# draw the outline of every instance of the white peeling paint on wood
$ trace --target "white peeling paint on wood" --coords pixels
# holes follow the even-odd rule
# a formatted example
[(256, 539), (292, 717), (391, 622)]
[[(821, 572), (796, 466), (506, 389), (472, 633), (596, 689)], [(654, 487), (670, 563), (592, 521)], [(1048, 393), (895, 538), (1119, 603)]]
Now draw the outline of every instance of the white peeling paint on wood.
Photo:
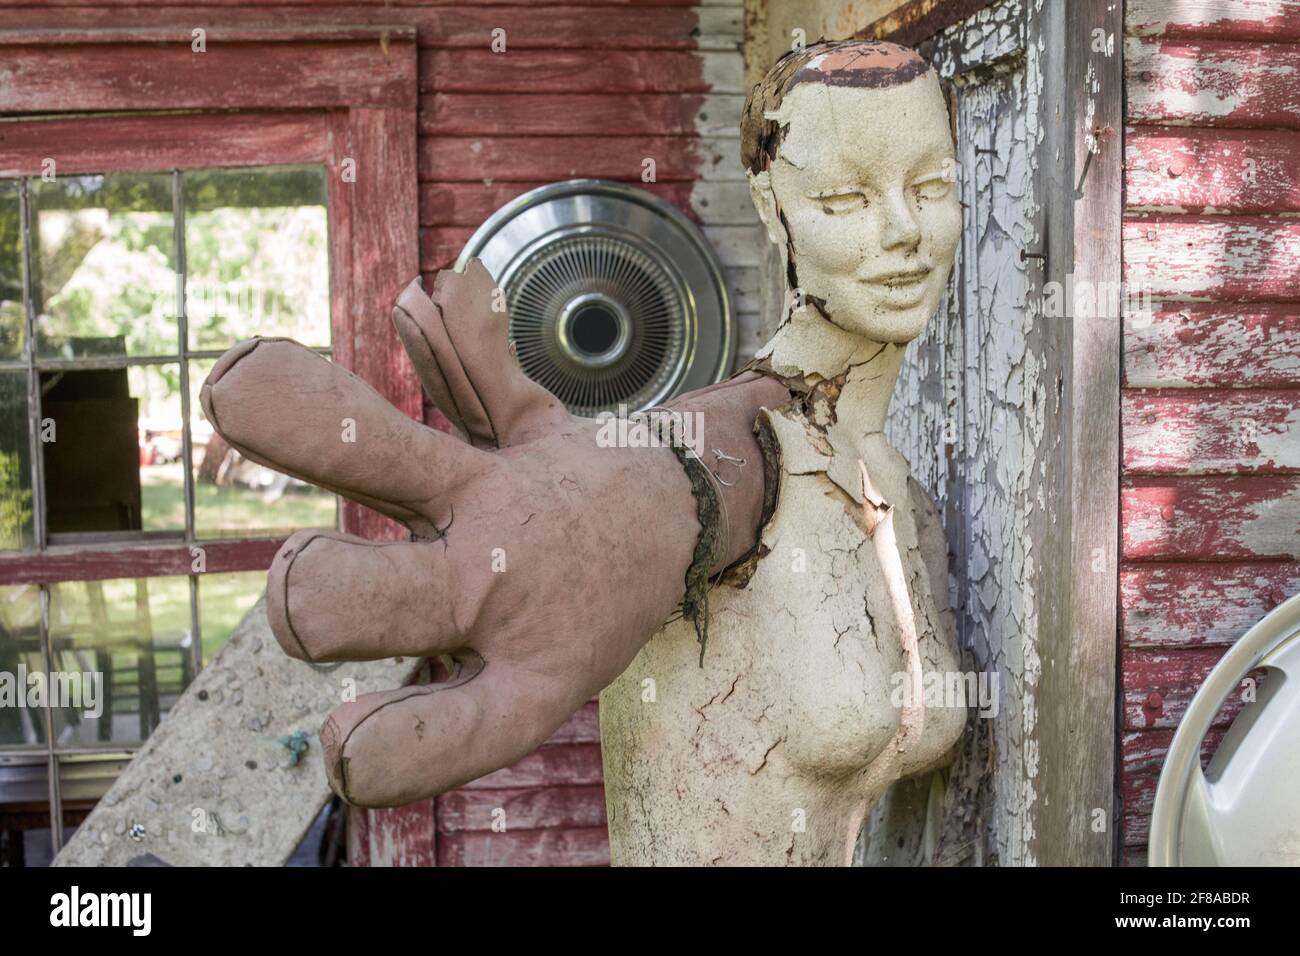
[(1289, 18), (1300, 17), (1300, 0), (1126, 0), (1125, 7), (1126, 32), (1142, 36), (1158, 36), (1169, 32), (1171, 27), (1195, 25), (1211, 34), (1216, 27), (1229, 23), (1251, 23), (1262, 26)]
[[(1045, 506), (1040, 457), (1050, 441), (1043, 433), (1048, 390), (1039, 372), (1045, 366), (1034, 342), (1037, 311), (1021, 250), (1040, 245), (1033, 225), (1039, 205), (1032, 188), (1032, 147), (1042, 139), (1037, 117), (1042, 78), (1032, 44), (1023, 58), (1008, 57), (1025, 31), (1018, 4), (982, 10), (978, 29), (949, 31), (950, 42), (967, 48), (940, 48), (938, 60), (946, 73), (961, 75), (957, 83), (959, 171), (966, 226), (952, 295), (923, 338), (910, 347), (888, 423), (889, 440), (909, 459), (914, 474), (942, 504), (949, 543), (956, 556), (953, 580), (964, 644), (973, 649), (978, 667), (997, 671), (1001, 689), (999, 714), (993, 719), (994, 794), (989, 842), (1001, 865), (1033, 865), (1037, 762), (1035, 689), (1042, 670), (1037, 650), (1038, 618), (1034, 581), (1037, 573), (1030, 519)], [(973, 69), (983, 56), (996, 62), (977, 71)]]
[(752, 203), (739, 156), (739, 132), (745, 96), (719, 94), (743, 93), (744, 0), (722, 0), (697, 7), (701, 31), (700, 46), (705, 79), (715, 84), (713, 93), (696, 115), (697, 132), (705, 139), (705, 168), (692, 189), (691, 208), (722, 263), (732, 297), (737, 344), (736, 366), (745, 364), (774, 329), (762, 327), (759, 267), (768, 246)]

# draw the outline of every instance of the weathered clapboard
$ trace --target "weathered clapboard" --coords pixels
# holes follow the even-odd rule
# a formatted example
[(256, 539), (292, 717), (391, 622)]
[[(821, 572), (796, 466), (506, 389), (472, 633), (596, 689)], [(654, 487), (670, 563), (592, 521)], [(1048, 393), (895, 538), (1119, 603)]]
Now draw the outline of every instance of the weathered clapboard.
[[(1173, 730), (1200, 683), (1227, 646), (1281, 601), (1300, 590), (1300, 312), (1300, 229), (1290, 215), (1300, 208), (1300, 4), (1295, 0), (1130, 0), (1126, 5), (1127, 112), (1124, 253), (1126, 280), (1153, 294), (1155, 315), (1126, 315), (1124, 355), (1121, 618), (1123, 839), (1129, 862), (1143, 863), (1153, 792)], [(1239, 701), (1222, 710), (1202, 750), (1208, 758)]]

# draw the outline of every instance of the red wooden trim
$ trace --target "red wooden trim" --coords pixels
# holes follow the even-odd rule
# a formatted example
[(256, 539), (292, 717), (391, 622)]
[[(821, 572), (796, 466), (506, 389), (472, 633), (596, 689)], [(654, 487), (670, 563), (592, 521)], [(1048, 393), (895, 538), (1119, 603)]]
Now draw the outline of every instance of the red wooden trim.
[(604, 826), (579, 829), (509, 831), (502, 833), (456, 833), (442, 835), (438, 845), (438, 866), (609, 866), (608, 832)]
[(420, 230), (420, 247), (421, 269), (426, 272), (433, 272), (450, 267), (454, 262), (475, 230), (473, 227), (443, 227)]
[[(1142, 846), (1146, 843), (1157, 784), (1174, 732), (1171, 728), (1150, 730), (1127, 731), (1122, 734), (1120, 747), (1122, 764), (1119, 786), (1123, 807), (1125, 843), (1130, 846)], [(1211, 727), (1201, 745), (1201, 759), (1203, 765), (1211, 759), (1226, 733), (1225, 727)]]
[(207, 38), (207, 52), (193, 53), (188, 32), (179, 43), (92, 43), (7, 47), (3, 53), (9, 81), (0, 85), (0, 111), (15, 113), (44, 113), (62, 111), (180, 109), (296, 109), (365, 105), (412, 106), (415, 94), (415, 57), (393, 55), (403, 46), (414, 51), (412, 43), (398, 44), (399, 37), (358, 41), (282, 43), (254, 42), (223, 42), (215, 32)]
[(474, 789), (505, 789), (551, 785), (592, 785), (602, 783), (602, 765), (599, 743), (564, 745), (544, 745), (512, 766), (487, 775), (465, 786)]
[(267, 569), (285, 539), (285, 537), (205, 542), (159, 546), (119, 545), (112, 548), (55, 548), (42, 552), (0, 552), (0, 583), (6, 586), (67, 581), (190, 575), (196, 558), (191, 548), (202, 548), (207, 574)]
[(595, 141), (592, 137), (459, 137), (427, 136), (420, 139), (420, 179), (450, 182), (490, 179), (494, 181), (549, 181), (573, 178), (603, 178), (639, 182), (645, 158), (655, 159), (657, 182), (691, 182), (701, 178), (702, 168), (710, 165), (735, 167), (735, 178), (740, 178), (739, 151), (735, 143), (727, 142), (728, 155), (713, 156), (700, 137), (638, 137), (604, 136)]
[(384, 867), (429, 867), (437, 865), (437, 849), (438, 843), (432, 798), (397, 808), (373, 809), (348, 807), (348, 859), (351, 866)]
[[(303, 45), (261, 52), (262, 63), (220, 61), (233, 76), (188, 73), (191, 86), (216, 85), (218, 103), (227, 108), (262, 102), (261, 85), (280, 86), (278, 103), (286, 107), (299, 100), (318, 107), (352, 107), (338, 112), (210, 115), (180, 114), (0, 123), (0, 174), (38, 173), (44, 158), (54, 156), (60, 173), (153, 169), (197, 165), (249, 165), (323, 160), (331, 165), (330, 197), (335, 358), (352, 369), (409, 416), (422, 416), (420, 386), (387, 316), (399, 290), (419, 272), (416, 152), (416, 54), (413, 44), (368, 42), (362, 47), (368, 68), (380, 63), (378, 87), (350, 75), (348, 62), (333, 56), (347, 44)], [(48, 77), (49, 67), (32, 67), (33, 75), (43, 70), (62, 110), (92, 109), (103, 105), (100, 92), (68, 62), (52, 59), (66, 75), (62, 82)], [(344, 502), (343, 525), (355, 534), (391, 539), (406, 537), (398, 525), (354, 503)], [(119, 69), (138, 65), (124, 57), (141, 55), (140, 48), (122, 45), (106, 48)], [(354, 105), (373, 96), (379, 109)], [(32, 83), (13, 85), (20, 100)], [(255, 92), (239, 93), (238, 82), (250, 83)], [(163, 85), (170, 95), (177, 95), (174, 78)], [(345, 160), (356, 177), (343, 179)], [(150, 107), (174, 104), (154, 98)], [(323, 79), (333, 67), (344, 72)], [(88, 128), (101, 142), (89, 142)], [(35, 109), (35, 100), (20, 108)]]
[(1172, 125), (1299, 128), (1300, 124), (1300, 48), (1290, 44), (1201, 41), (1197, 42), (1147, 41), (1131, 39), (1126, 42), (1127, 122)]
[(1125, 560), (1197, 560), (1270, 558), (1300, 559), (1300, 476), (1281, 476), (1180, 477), (1168, 478), (1126, 478), (1121, 491), (1122, 555)]
[(420, 58), (420, 91), (425, 92), (517, 93), (674, 93), (743, 92), (739, 84), (733, 90), (713, 90), (703, 74), (703, 56), (695, 52), (664, 50), (612, 50), (595, 57), (583, 50), (519, 50), (508, 53), (509, 59), (485, 49), (431, 50)]
[(606, 825), (605, 794), (600, 784), (574, 787), (559, 786), (501, 789), (464, 789), (451, 792), (436, 798), (438, 830), (440, 834), (477, 831), (490, 833), (504, 825), (506, 832), (543, 829), (601, 827)]
[(1124, 6), (1126, 31), (1134, 35), (1176, 38), (1208, 37), (1216, 39), (1292, 41), (1300, 39), (1300, 19), (1290, 0), (1235, 0), (1211, 4), (1200, 2), (1175, 2), (1171, 0), (1126, 0)]
[(0, 176), (40, 175), (45, 158), (54, 158), (58, 176), (113, 171), (160, 171), (189, 166), (224, 167), (327, 162), (334, 156), (327, 113), (311, 112), (168, 114), (122, 115), (68, 119), (32, 119), (0, 124)]
[(1130, 130), (1126, 138), (1126, 203), (1130, 210), (1183, 212), (1256, 213), (1300, 211), (1300, 132), (1275, 130), (1180, 129), (1176, 128), (1138, 127)]
[(1300, 470), (1300, 389), (1179, 389), (1139, 390), (1127, 389), (1122, 392), (1123, 468), (1127, 474), (1295, 473)]
[(1184, 303), (1155, 310), (1151, 315), (1128, 315), (1125, 324), (1125, 372), (1127, 385), (1145, 387), (1223, 386), (1228, 387), (1300, 387), (1300, 305), (1292, 303), (1240, 306), (1199, 303)]
[[(0, 30), (0, 46), (77, 46), (103, 44), (181, 44), (189, 48), (194, 38), (191, 27), (174, 24), (161, 26), (111, 27), (82, 28), (75, 25)], [(415, 40), (415, 30), (408, 25), (378, 26), (347, 26), (303, 24), (256, 26), (224, 25), (215, 31), (207, 31), (210, 39), (226, 44), (330, 42)], [(77, 19), (70, 11), (63, 17)], [(5, 3), (0, 9), (14, 5)]]
[(550, 93), (438, 93), (420, 97), (420, 132), (429, 135), (491, 135), (504, 130), (512, 135), (601, 136), (614, 131), (621, 136), (697, 135), (706, 98), (699, 94), (599, 94), (573, 93), (560, 96)]
[(1125, 281), (1131, 294), (1148, 293), (1155, 298), (1204, 298), (1217, 301), (1300, 300), (1300, 220), (1277, 217), (1200, 216), (1126, 218), (1123, 228)]
[(1289, 596), (1300, 593), (1300, 561), (1254, 561), (1237, 563), (1186, 563), (1127, 566), (1120, 573), (1122, 644), (1127, 647), (1186, 647), (1232, 644)]
[[(420, 271), (418, 243), (418, 199), (415, 115), (411, 110), (379, 109), (352, 109), (348, 115), (348, 157), (355, 160), (355, 182), (338, 182), (336, 187), (351, 200), (351, 331), (344, 346), (348, 366), (403, 412), (419, 421), (422, 413), (422, 389), (389, 317), (396, 296)], [(402, 526), (352, 502), (344, 502), (344, 527), (351, 532), (378, 539), (399, 540), (408, 537)]]
[[(1124, 724), (1125, 729), (1176, 728), (1181, 721), (1192, 699), (1210, 672), (1227, 650), (1224, 646), (1180, 649), (1125, 649), (1121, 654)], [(1239, 693), (1229, 696), (1211, 724), (1216, 727), (1227, 727), (1244, 706)]]
[(502, 5), (329, 7), (309, 10), (285, 5), (242, 6), (237, 9), (194, 4), (85, 6), (74, 10), (24, 8), (5, 11), (5, 26), (13, 30), (75, 27), (85, 31), (109, 28), (183, 29), (186, 33), (198, 26), (213, 31), (277, 27), (301, 28), (306, 22), (315, 26), (402, 25), (415, 27), (420, 47), (490, 49), (493, 29), (507, 30), (507, 50), (539, 49), (628, 50), (659, 49), (693, 50), (698, 46), (700, 15), (696, 6), (666, 5), (642, 6), (620, 5), (599, 11), (599, 29), (593, 29), (594, 12), (590, 3), (558, 5)]
[(600, 740), (598, 705), (598, 700), (591, 700), (574, 714), (548, 739), (547, 744), (580, 743), (592, 743), (599, 744)]
[[(440, 227), (455, 226), (477, 228), (496, 210), (511, 200), (534, 188), (548, 184), (544, 181), (500, 182), (494, 181), (487, 183), (480, 180), (471, 182), (428, 182), (420, 184), (420, 225), (426, 227)], [(687, 214), (695, 218), (691, 196), (696, 184), (688, 182), (643, 183), (629, 179), (633, 184), (665, 199)]]

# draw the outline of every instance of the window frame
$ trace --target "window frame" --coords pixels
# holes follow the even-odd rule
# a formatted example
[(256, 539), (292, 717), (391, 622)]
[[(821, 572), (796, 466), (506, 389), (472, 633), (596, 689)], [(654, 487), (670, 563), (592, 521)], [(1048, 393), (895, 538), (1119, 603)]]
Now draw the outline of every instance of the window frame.
[[(335, 362), (357, 374), (408, 416), (421, 419), (421, 389), (388, 316), (401, 287), (419, 274), (416, 33), (410, 26), (256, 28), (205, 26), (205, 50), (196, 50), (194, 28), (178, 27), (82, 30), (0, 30), (0, 42), (12, 80), (0, 86), (0, 178), (40, 177), (46, 157), (55, 158), (58, 176), (319, 164), (327, 170), (332, 354)], [(41, 532), (34, 550), (0, 553), (0, 586), (188, 575), (194, 609), (196, 581), (202, 575), (267, 569), (284, 537), (199, 539), (189, 520), (182, 540), (47, 545)], [(17, 763), (47, 758), (51, 822), (63, 820), (59, 759), (89, 753), (120, 760), (126, 747), (56, 748), (47, 732), (45, 748), (5, 748)], [(407, 532), (394, 522), (353, 502), (343, 501), (339, 516), (343, 530), (377, 540), (401, 540)], [(28, 333), (18, 361), (34, 367), (30, 262), (23, 270)], [(48, 673), (48, 588), (42, 588), (42, 657)], [(194, 546), (204, 550), (205, 570), (198, 576), (191, 571)], [(55, 850), (61, 846), (61, 827), (51, 826)], [(189, 353), (189, 342), (181, 341), (178, 362)]]

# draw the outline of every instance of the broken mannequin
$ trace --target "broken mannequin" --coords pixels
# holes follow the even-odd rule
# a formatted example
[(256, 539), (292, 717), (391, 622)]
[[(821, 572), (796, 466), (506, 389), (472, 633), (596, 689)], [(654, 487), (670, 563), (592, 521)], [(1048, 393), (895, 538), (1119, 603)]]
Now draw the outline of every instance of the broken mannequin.
[[(891, 782), (944, 765), (965, 724), (965, 706), (934, 709), (895, 704), (900, 683), (913, 690), (927, 676), (958, 671), (955, 628), (947, 597), (947, 547), (935, 507), (883, 435), (886, 413), (907, 343), (921, 333), (942, 300), (961, 231), (947, 109), (935, 74), (912, 52), (890, 44), (848, 43), (811, 45), (780, 60), (748, 99), (741, 145), (753, 197), (787, 278), (785, 315), (755, 366), (788, 388), (791, 400), (760, 414), (779, 447), (779, 495), (746, 586), (719, 585), (710, 594), (708, 651), (701, 669), (691, 627), (671, 622), (650, 640), (619, 679), (602, 693), (600, 713), (612, 863), (619, 864), (848, 864), (864, 817)], [(875, 490), (865, 511), (864, 484)]]

